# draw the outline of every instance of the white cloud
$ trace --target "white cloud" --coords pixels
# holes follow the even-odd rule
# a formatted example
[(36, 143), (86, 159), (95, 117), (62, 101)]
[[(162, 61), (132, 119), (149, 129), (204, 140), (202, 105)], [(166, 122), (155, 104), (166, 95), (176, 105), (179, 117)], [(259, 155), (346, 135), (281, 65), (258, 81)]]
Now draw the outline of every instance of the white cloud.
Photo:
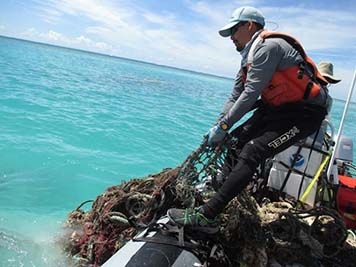
[(21, 36), (34, 41), (49, 43), (57, 45), (76, 48), (80, 49), (84, 49), (96, 52), (103, 53), (107, 53), (112, 54), (117, 51), (110, 45), (104, 42), (99, 41), (95, 41), (83, 35), (76, 37), (70, 37), (65, 35), (65, 34), (50, 30), (47, 32), (40, 32), (33, 28), (28, 28), (25, 32), (21, 33)]
[(43, 37), (48, 37), (49, 40), (58, 41), (67, 41), (63, 36), (62, 34), (56, 32), (51, 30), (52, 31), (49, 31), (47, 35)]
[(105, 50), (103, 51), (108, 50), (106, 51), (112, 50), (112, 46), (109, 45), (103, 42), (97, 42), (93, 45), (100, 50)]
[(60, 21), (61, 17), (61, 13), (56, 10), (51, 8), (52, 7), (44, 6), (39, 6), (38, 8), (40, 11), (40, 17), (46, 22), (50, 24), (58, 24)]
[(2, 31), (6, 29), (7, 28), (3, 25), (0, 25), (0, 31)]
[[(82, 34), (75, 38), (70, 38), (66, 36), (47, 33), (46, 38), (63, 43), (59, 45), (79, 46), (83, 49), (94, 49), (99, 52), (118, 53), (117, 55), (156, 63), (164, 64), (222, 75), (233, 76), (238, 69), (240, 56), (235, 50), (229, 38), (221, 38), (217, 33), (218, 29), (226, 23), (232, 12), (237, 6), (258, 4), (268, 20), (276, 22), (279, 26), (278, 31), (284, 31), (290, 33), (299, 39), (310, 54), (318, 59), (333, 60), (336, 70), (346, 74), (346, 68), (342, 61), (348, 58), (340, 59), (340, 48), (349, 49), (349, 53), (355, 55), (356, 44), (353, 27), (356, 22), (356, 18), (352, 12), (347, 10), (309, 9), (300, 6), (272, 8), (267, 5), (261, 5), (261, 1), (248, 0), (242, 1), (196, 1), (188, 0), (184, 1), (189, 12), (193, 12), (196, 16), (190, 16), (189, 20), (183, 15), (162, 10), (158, 11), (146, 10), (139, 6), (135, 6), (134, 3), (122, 0), (115, 1), (109, 0), (104, 1), (92, 0), (50, 0), (45, 3), (38, 1), (42, 18), (51, 23), (60, 23), (61, 19), (75, 17), (77, 22), (83, 17), (87, 23), (82, 26)], [(272, 23), (268, 23), (269, 28)]]
[(121, 27), (126, 27), (128, 26), (125, 21), (125, 17), (131, 16), (131, 13), (129, 9), (124, 9), (117, 6), (113, 7), (110, 3), (101, 1), (93, 0), (51, 0), (41, 3), (44, 1), (38, 1), (39, 6), (44, 6), (42, 9), (44, 16), (50, 17), (54, 20), (58, 20), (58, 18), (64, 15), (79, 16), (83, 16), (89, 18), (94, 21), (98, 22), (110, 28)]
[(87, 45), (91, 45), (89, 44), (93, 43), (91, 39), (88, 38), (83, 36), (83, 35), (80, 36), (74, 39), (79, 43), (82, 43)]
[[(207, 25), (203, 25), (198, 22), (190, 23), (185, 21), (171, 13), (166, 12), (158, 14), (151, 11), (143, 10), (138, 7), (130, 6), (120, 1), (120, 6), (111, 4), (107, 2), (91, 0), (68, 0), (56, 1), (50, 0), (42, 10), (46, 14), (46, 18), (51, 17), (52, 21), (55, 21), (54, 17), (58, 18), (70, 15), (78, 17), (82, 16), (90, 19), (95, 25), (84, 28), (85, 33), (94, 36), (106, 43), (110, 43), (117, 51), (120, 46), (121, 54), (118, 56), (131, 57), (163, 64), (168, 64), (184, 68), (190, 68), (198, 71), (203, 66), (211, 66), (209, 72), (214, 73), (218, 63), (221, 59), (221, 55), (231, 58), (236, 58), (236, 53), (231, 49), (231, 45), (224, 40), (219, 39), (216, 33), (216, 24), (221, 24), (226, 17), (223, 13), (223, 7), (219, 6), (219, 11), (214, 8), (209, 8), (209, 5), (203, 2), (189, 3), (191, 9), (196, 11), (207, 17), (209, 21)], [(225, 62), (219, 70), (221, 74), (228, 74)], [(216, 51), (222, 47), (227, 49), (219, 55)], [(107, 49), (107, 46), (97, 45), (98, 49), (103, 48)], [(199, 41), (195, 44), (191, 39), (192, 38)], [(56, 11), (51, 12), (50, 7)], [(136, 17), (140, 17), (139, 21)]]
[(177, 19), (173, 14), (169, 13), (166, 14), (162, 16), (162, 15), (155, 14), (151, 12), (144, 12), (143, 17), (149, 22), (161, 25), (162, 26), (173, 25), (176, 23)]
[(113, 32), (112, 30), (104, 27), (94, 26), (90, 26), (92, 27), (87, 27), (85, 30), (85, 32), (89, 34), (104, 35), (112, 34)]
[(278, 23), (280, 27), (279, 31), (289, 32), (301, 40), (304, 46), (309, 50), (321, 50), (329, 48), (337, 48), (350, 45), (352, 41), (355, 42), (355, 35), (350, 33), (354, 32), (354, 26), (356, 23), (356, 17), (351, 12), (325, 9), (326, 10), (307, 9), (299, 7), (291, 7), (279, 8), (276, 13), (276, 8), (270, 8), (266, 7), (263, 10), (267, 18)]
[(209, 3), (202, 1), (194, 2), (196, 1), (191, 1), (188, 6), (191, 10), (209, 19), (210, 23), (222, 22), (227, 20), (231, 14), (232, 7), (228, 7), (227, 5), (218, 5)]
[(37, 33), (36, 29), (32, 27), (33, 28), (30, 28), (25, 31), (21, 33), (19, 34), (26, 37), (36, 37), (38, 33)]

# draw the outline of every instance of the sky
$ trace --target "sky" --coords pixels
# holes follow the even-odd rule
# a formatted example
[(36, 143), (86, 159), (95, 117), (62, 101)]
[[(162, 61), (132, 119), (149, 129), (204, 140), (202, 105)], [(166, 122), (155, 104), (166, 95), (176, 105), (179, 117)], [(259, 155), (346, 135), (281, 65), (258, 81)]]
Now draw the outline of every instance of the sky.
[(352, 0), (292, 0), (242, 0), (238, 1), (228, 0), (212, 0), (208, 1), (178, 0), (157, 1), (151, 0), (0, 0), (0, 35), (63, 46), (170, 66), (233, 78), (239, 69), (241, 58), (230, 39), (219, 37), (218, 30), (226, 24), (234, 9), (243, 6), (253, 6), (261, 10), (267, 21), (265, 28), (291, 34), (301, 42), (308, 54), (317, 63), (321, 61), (331, 61), (334, 65), (334, 74), (343, 81), (330, 89), (332, 97), (345, 100), (356, 66), (356, 1)]

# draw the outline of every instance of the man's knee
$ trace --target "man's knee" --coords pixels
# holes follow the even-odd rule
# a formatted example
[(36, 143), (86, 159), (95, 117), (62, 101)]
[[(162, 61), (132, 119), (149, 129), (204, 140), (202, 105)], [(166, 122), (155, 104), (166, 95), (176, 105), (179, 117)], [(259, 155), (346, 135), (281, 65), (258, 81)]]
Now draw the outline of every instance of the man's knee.
[(255, 169), (261, 162), (263, 158), (263, 152), (255, 142), (256, 141), (252, 140), (247, 143), (246, 143), (242, 149), (241, 153), (240, 153), (238, 158), (245, 161), (245, 162), (251, 169)]

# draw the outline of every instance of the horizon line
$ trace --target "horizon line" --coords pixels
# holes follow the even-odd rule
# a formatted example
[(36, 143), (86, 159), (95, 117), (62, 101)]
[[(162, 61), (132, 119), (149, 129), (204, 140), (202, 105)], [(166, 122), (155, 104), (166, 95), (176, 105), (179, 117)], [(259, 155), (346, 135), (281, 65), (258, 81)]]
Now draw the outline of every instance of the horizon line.
[(31, 43), (49, 46), (57, 47), (62, 49), (66, 49), (73, 50), (86, 53), (99, 55), (107, 57), (122, 59), (137, 62), (142, 63), (163, 67), (174, 69), (187, 72), (219, 78), (230, 80), (234, 80), (234, 78), (232, 77), (228, 77), (215, 74), (208, 73), (196, 71), (195, 70), (185, 69), (173, 66), (155, 63), (153, 62), (145, 61), (133, 58), (122, 57), (120, 56), (102, 53), (93, 51), (70, 47), (58, 45), (42, 42), (25, 39), (21, 39), (21, 38), (3, 35), (0, 34), (0, 37), (17, 40)]

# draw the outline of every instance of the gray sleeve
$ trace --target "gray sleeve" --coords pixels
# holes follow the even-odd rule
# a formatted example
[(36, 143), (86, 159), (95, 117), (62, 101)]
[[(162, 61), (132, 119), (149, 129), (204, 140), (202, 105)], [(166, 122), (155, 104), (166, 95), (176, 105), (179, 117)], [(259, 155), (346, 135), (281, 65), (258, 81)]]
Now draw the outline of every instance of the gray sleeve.
[(262, 90), (267, 86), (277, 68), (279, 63), (283, 57), (283, 53), (279, 46), (276, 42), (266, 42), (265, 42), (257, 46), (253, 55), (252, 63), (248, 69), (247, 76), (245, 84), (244, 89), (239, 96), (237, 100), (230, 109), (228, 113), (221, 119), (231, 127), (245, 115), (250, 109), (257, 100), (261, 94)]
[(242, 70), (240, 70), (237, 74), (236, 76), (234, 85), (233, 90), (231, 94), (227, 100), (224, 105), (223, 110), (220, 115), (219, 120), (225, 116), (229, 111), (241, 94), (244, 88), (242, 81), (242, 77), (241, 74)]

